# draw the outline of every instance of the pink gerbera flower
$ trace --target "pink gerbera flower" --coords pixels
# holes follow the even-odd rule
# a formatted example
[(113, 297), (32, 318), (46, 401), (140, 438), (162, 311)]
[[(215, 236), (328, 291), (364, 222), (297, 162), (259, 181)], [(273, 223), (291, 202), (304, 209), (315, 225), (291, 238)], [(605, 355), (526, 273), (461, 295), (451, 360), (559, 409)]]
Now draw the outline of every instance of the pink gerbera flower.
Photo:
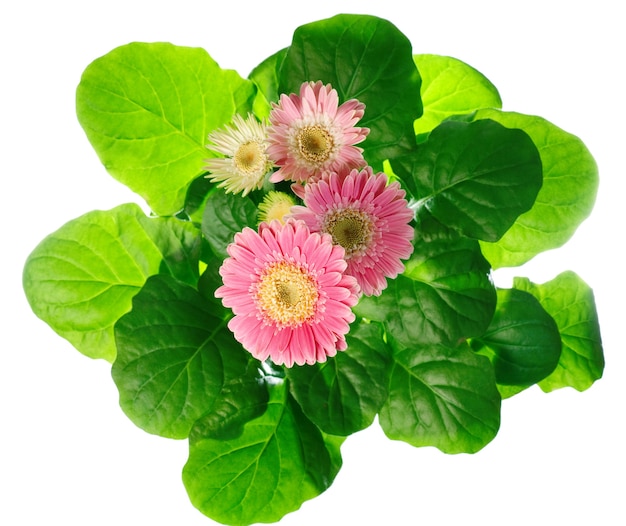
[(263, 361), (269, 358), (275, 363), (290, 367), (295, 363), (299, 365), (326, 361), (326, 357), (346, 348), (345, 336), (354, 317), (351, 308), (358, 300), (358, 286), (354, 278), (345, 274), (344, 250), (333, 243), (329, 235), (310, 232), (304, 223), (290, 219), (283, 225), (278, 220), (260, 224), (258, 232), (248, 228), (235, 235), (234, 242), (228, 246), (229, 256), (220, 268), (223, 284), (215, 293), (235, 315), (228, 324), (236, 339), (256, 358)]
[(271, 182), (287, 181), (303, 182), (311, 178), (315, 179), (325, 170), (337, 171), (344, 169), (360, 168), (365, 166), (361, 148), (354, 146), (366, 139), (369, 129), (353, 126), (363, 117), (365, 105), (353, 98), (339, 106), (337, 91), (329, 84), (325, 85), (319, 81), (302, 83), (299, 96), (295, 94), (281, 96), (278, 104), (274, 104), (269, 119), (268, 138), (269, 142), (268, 155), (279, 168), (270, 178)]
[(404, 192), (396, 181), (388, 185), (387, 176), (383, 173), (374, 174), (372, 168), (368, 167), (362, 171), (352, 170), (347, 176), (334, 173), (327, 174), (319, 180), (304, 186), (304, 206), (295, 206), (291, 208), (293, 218), (304, 221), (311, 231), (330, 234), (334, 243), (343, 246), (348, 266), (346, 273), (355, 277), (365, 295), (379, 295), (387, 285), (386, 278), (394, 278), (405, 270), (401, 259), (407, 259), (413, 251), (412, 241), (414, 232), (409, 224), (413, 217), (413, 212), (408, 207)]

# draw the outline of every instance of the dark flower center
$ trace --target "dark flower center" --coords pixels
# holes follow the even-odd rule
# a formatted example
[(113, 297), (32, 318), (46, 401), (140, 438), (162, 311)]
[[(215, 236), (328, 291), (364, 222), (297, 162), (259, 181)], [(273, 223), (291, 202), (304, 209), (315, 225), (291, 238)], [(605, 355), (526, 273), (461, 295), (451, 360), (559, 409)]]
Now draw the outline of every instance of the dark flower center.
[(298, 133), (296, 137), (296, 142), (299, 152), (306, 161), (315, 164), (322, 164), (330, 158), (334, 148), (334, 140), (328, 129), (320, 125), (303, 127)]

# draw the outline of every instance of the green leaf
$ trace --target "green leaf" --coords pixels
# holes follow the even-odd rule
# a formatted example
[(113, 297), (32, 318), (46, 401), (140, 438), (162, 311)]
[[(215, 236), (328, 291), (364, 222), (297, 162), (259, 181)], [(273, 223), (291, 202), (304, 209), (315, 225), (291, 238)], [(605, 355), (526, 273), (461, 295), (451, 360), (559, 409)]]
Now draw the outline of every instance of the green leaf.
[(481, 110), (475, 114), (474, 119), (492, 119), (509, 128), (519, 128), (528, 134), (539, 151), (543, 168), (543, 185), (532, 208), (518, 218), (507, 233), (495, 243), (482, 243), (483, 252), (494, 268), (519, 266), (541, 252), (562, 246), (573, 234), (582, 221), (590, 214), (595, 202), (599, 180), (596, 162), (582, 141), (540, 117), (493, 110)]
[(560, 274), (554, 279), (543, 284), (533, 284), (526, 278), (515, 278), (513, 287), (530, 293), (538, 299), (541, 304), (556, 322), (561, 336), (562, 348), (560, 359), (556, 370), (538, 384), (544, 392), (548, 392), (568, 386), (580, 391), (586, 390), (598, 379), (602, 377), (604, 366), (604, 358), (599, 324), (593, 291), (578, 275), (569, 270)]
[(501, 108), (502, 102), (497, 89), (483, 74), (467, 64), (455, 58), (430, 54), (413, 55), (422, 79), (421, 96), (424, 107), (424, 115), (415, 121), (414, 128), (416, 135), (429, 132), (450, 116), (460, 114), (467, 114), (483, 108)]
[(112, 375), (120, 394), (120, 405), (129, 418), (138, 426), (148, 432), (171, 438), (186, 438), (196, 420), (209, 411), (222, 416), (234, 414), (237, 407), (262, 406), (265, 401), (263, 390), (259, 384), (259, 374), (250, 356), (234, 339), (226, 324), (226, 313), (205, 300), (195, 289), (166, 276), (152, 276), (134, 298), (132, 310), (116, 323), (115, 332), (118, 354), (112, 368)]
[(497, 387), (503, 400), (509, 398), (518, 394), (526, 390), (529, 386), (510, 385), (498, 384), (497, 383)]
[(77, 90), (76, 102), (78, 119), (103, 164), (112, 176), (142, 196), (154, 212), (160, 215), (173, 215), (183, 208), (188, 185), (203, 172), (204, 159), (212, 155), (205, 147), (209, 132), (230, 121), (235, 113), (251, 111), (255, 90), (254, 83), (243, 79), (234, 71), (222, 70), (205, 51), (199, 48), (180, 47), (165, 43), (132, 43), (117, 48), (90, 64), (84, 72)]
[(203, 215), (207, 200), (210, 195), (215, 189), (215, 184), (203, 175), (192, 181), (187, 190), (184, 207), (178, 217), (183, 217), (191, 221), (200, 227)]
[(297, 28), (281, 69), (279, 90), (283, 93), (298, 93), (302, 82), (320, 80), (331, 85), (337, 90), (340, 102), (355, 98), (366, 105), (365, 115), (357, 126), (367, 127), (371, 130), (367, 139), (361, 145), (365, 150), (364, 155), (370, 164), (380, 163), (386, 159), (403, 155), (416, 148), (412, 122), (422, 114), (420, 91), (421, 80), (413, 59), (410, 41), (391, 22), (372, 16), (342, 14)]
[(278, 90), (279, 80), (279, 73), (284, 59), (289, 48), (284, 48), (271, 56), (254, 68), (249, 77), (256, 85), (258, 89), (257, 96), (254, 103), (254, 112), (258, 119), (263, 119), (269, 116), (272, 102), (278, 102), (280, 94)]
[(197, 437), (190, 445), (189, 458), (183, 470), (183, 481), (192, 502), (200, 511), (215, 521), (233, 525), (247, 525), (259, 522), (276, 522), (286, 514), (299, 509), (302, 503), (320, 494), (330, 486), (340, 466), (338, 449), (340, 441), (334, 438), (326, 440), (315, 425), (306, 418), (297, 404), (289, 394), (287, 382), (276, 380), (270, 384), (270, 399), (266, 413), (245, 425), (243, 434), (235, 438), (224, 440)]
[(557, 325), (554, 320), (531, 294), (515, 289), (497, 289), (498, 301), (493, 319), (485, 334), (470, 341), (473, 350), (489, 358), (493, 364), (497, 383), (505, 385), (529, 386), (538, 382), (552, 373), (558, 364), (561, 352), (561, 340)]
[(497, 389), (493, 371), (489, 360), (470, 351), (467, 344), (456, 348), (434, 345), (400, 349), (395, 355), (390, 379), (388, 400), (380, 411), (380, 424), (386, 435), (391, 439), (404, 441), (416, 447), (433, 446), (446, 453), (473, 453), (481, 449), (495, 437), (499, 428), (501, 399)]
[(47, 237), (35, 248), (26, 261), (23, 277), (24, 290), (33, 311), (60, 335), (68, 340), (82, 353), (92, 358), (103, 358), (112, 362), (116, 354), (113, 330), (114, 323), (131, 308), (132, 297), (140, 290), (149, 276), (159, 273), (169, 274), (189, 283), (197, 282), (201, 232), (192, 225), (173, 218), (148, 218), (136, 204), (125, 204), (108, 211), (93, 211), (69, 222)]
[(472, 123), (446, 121), (432, 131), (426, 142), (420, 144), (416, 153), (391, 162), (394, 172), (402, 181), (405, 188), (418, 200), (418, 215), (430, 214), (440, 222), (466, 236), (481, 240), (496, 241), (510, 228), (519, 215), (531, 208), (542, 183), (541, 161), (536, 148), (527, 134), (520, 130), (508, 129), (492, 120), (481, 120)]
[(205, 242), (204, 247), (206, 252), (203, 256), (203, 261), (206, 261), (206, 266), (201, 274), (197, 284), (197, 288), (199, 292), (206, 300), (215, 305), (218, 309), (223, 308), (223, 305), (221, 299), (215, 297), (215, 292), (223, 283), (219, 270), (223, 262), (223, 258), (215, 255), (207, 248), (207, 244)]
[(336, 436), (327, 434), (322, 431), (321, 434), (330, 457), (331, 466), (330, 471), (334, 476), (338, 473), (342, 466), (343, 461), (340, 448), (346, 440), (346, 436)]
[(244, 197), (230, 193), (226, 193), (218, 190), (212, 193), (207, 200), (202, 221), (202, 231), (205, 238), (216, 255), (222, 258), (228, 257), (226, 248), (233, 240), (235, 234), (241, 231), (244, 227), (248, 226), (256, 229), (257, 217), (257, 208), (248, 196)]
[(335, 435), (347, 436), (369, 426), (387, 397), (387, 380), (390, 357), (390, 350), (383, 338), (382, 328), (379, 324), (354, 321), (346, 338), (349, 348), (324, 362), (311, 365), (297, 366), (287, 369), (287, 377), (290, 381), (291, 391), (307, 416), (323, 431)]
[(388, 282), (388, 286), (379, 297), (363, 297), (354, 308), (356, 314), (375, 321), (384, 322), (387, 332), (407, 347), (414, 345), (442, 343), (453, 347), (461, 340), (482, 334), (488, 326), (494, 312), (496, 301), (496, 292), (490, 278), (490, 268), (481, 253), (477, 242), (445, 231), (438, 236), (431, 233), (425, 236), (418, 225), (416, 229), (415, 249), (411, 257), (405, 264), (405, 273)]

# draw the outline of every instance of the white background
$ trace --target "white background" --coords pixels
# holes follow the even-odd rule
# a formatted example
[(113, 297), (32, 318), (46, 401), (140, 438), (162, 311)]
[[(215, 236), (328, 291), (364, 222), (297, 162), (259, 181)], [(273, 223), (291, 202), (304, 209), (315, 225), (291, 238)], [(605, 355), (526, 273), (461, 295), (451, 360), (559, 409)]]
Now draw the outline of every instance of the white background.
[(179, 476), (187, 454), (187, 443), (150, 436), (133, 425), (120, 410), (108, 363), (83, 357), (31, 313), (20, 287), (24, 259), (42, 238), (66, 222), (93, 209), (106, 209), (137, 198), (105, 173), (74, 116), (74, 95), (82, 71), (92, 60), (130, 41), (163, 41), (206, 48), (223, 68), (235, 69), (244, 77), (260, 61), (289, 44), (296, 26), (343, 12), (373, 14), (390, 20), (410, 38), (415, 52), (456, 56), (481, 71), (499, 88), (506, 110), (539, 115), (583, 139), (599, 163), (601, 184), (594, 212), (565, 247), (542, 255), (514, 273), (542, 283), (567, 268), (575, 271), (595, 289), (607, 362), (604, 378), (583, 394), (568, 388), (546, 396), (536, 388), (503, 403), (501, 430), (495, 440), (478, 454), (449, 456), (431, 448), (418, 449), (386, 439), (376, 424), (348, 439), (343, 448), (344, 465), (331, 489), (280, 521), (286, 526), (359, 524), (402, 525), (502, 524), (625, 525), (624, 382), (626, 375), (622, 333), (625, 295), (622, 247), (624, 240), (624, 138), (623, 29), (616, 1), (445, 2), (346, 1), (316, 2), (158, 1), (111, 0), (104, 2), (4, 2), (0, 16), (1, 91), (0, 194), (2, 217), (0, 411), (0, 525), (211, 525), (189, 502)]

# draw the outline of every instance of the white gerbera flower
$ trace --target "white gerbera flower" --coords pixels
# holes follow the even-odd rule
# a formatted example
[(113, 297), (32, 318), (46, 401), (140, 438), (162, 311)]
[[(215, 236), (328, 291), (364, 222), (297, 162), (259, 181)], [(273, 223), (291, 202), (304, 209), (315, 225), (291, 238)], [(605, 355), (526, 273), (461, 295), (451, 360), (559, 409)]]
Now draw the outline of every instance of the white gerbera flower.
[(205, 168), (212, 173), (205, 176), (213, 182), (219, 182), (218, 187), (223, 187), (227, 193), (241, 193), (244, 197), (251, 191), (262, 187), (266, 174), (272, 169), (273, 165), (266, 152), (267, 146), (265, 125), (257, 121), (254, 115), (249, 114), (245, 121), (239, 114), (233, 117), (232, 125), (213, 131), (208, 137), (211, 144), (207, 145), (208, 149), (224, 155), (225, 157), (207, 159)]

